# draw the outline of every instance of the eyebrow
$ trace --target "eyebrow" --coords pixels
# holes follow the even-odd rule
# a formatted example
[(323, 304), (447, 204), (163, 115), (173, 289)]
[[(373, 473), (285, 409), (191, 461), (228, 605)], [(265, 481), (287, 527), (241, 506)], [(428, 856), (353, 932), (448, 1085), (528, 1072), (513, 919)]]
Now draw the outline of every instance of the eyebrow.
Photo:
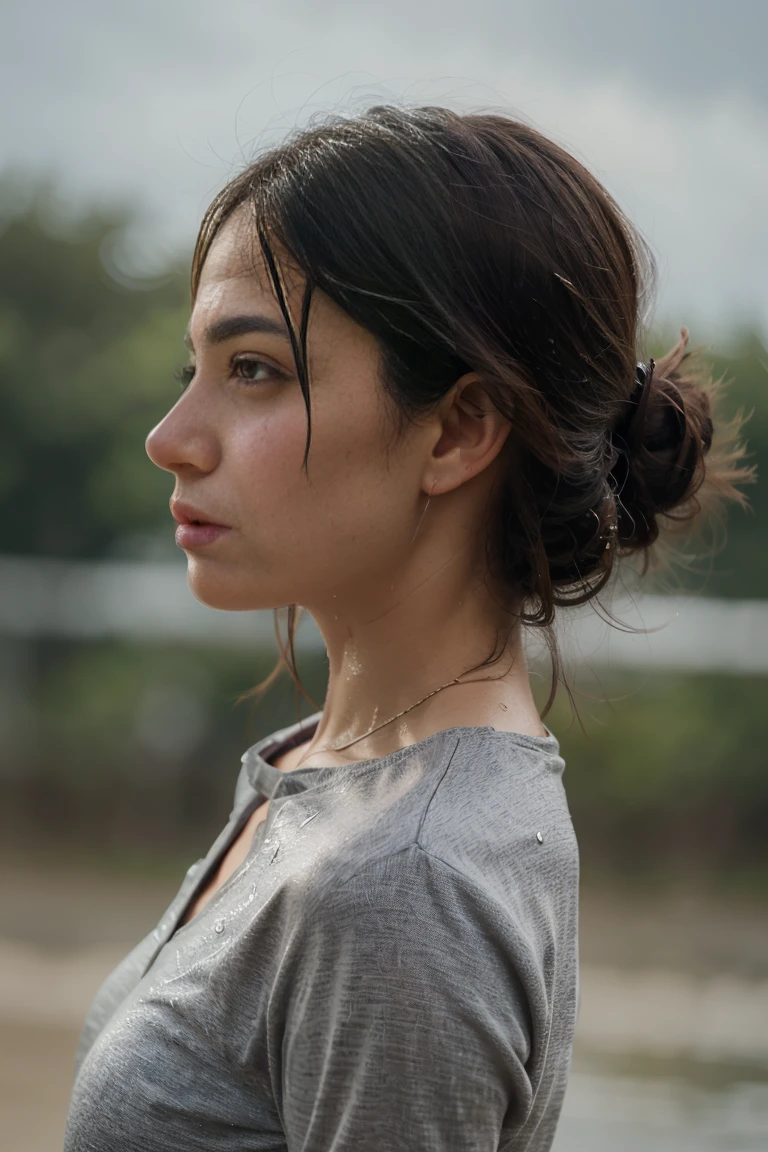
[[(261, 314), (228, 317), (216, 322), (206, 330), (204, 338), (206, 343), (213, 345), (217, 345), (235, 337), (251, 333), (256, 333), (280, 336), (285, 340), (289, 340), (288, 330), (283, 322)], [(194, 351), (189, 329), (188, 327), (184, 336), (184, 343), (189, 350)]]

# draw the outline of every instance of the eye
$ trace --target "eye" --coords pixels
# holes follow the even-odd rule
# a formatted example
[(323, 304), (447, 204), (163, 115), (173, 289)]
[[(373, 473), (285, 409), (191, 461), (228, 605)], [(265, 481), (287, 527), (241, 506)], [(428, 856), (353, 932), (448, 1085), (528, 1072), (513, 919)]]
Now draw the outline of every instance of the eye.
[(281, 378), (283, 374), (267, 362), (252, 356), (241, 356), (233, 359), (232, 364), (233, 375), (247, 383), (258, 383), (272, 379)]
[[(267, 362), (252, 356), (243, 356), (232, 359), (231, 370), (234, 377), (246, 383), (258, 384), (273, 379), (284, 379), (284, 374)], [(196, 365), (191, 363), (181, 367), (174, 372), (174, 378), (179, 382), (182, 394), (191, 383), (196, 373)]]

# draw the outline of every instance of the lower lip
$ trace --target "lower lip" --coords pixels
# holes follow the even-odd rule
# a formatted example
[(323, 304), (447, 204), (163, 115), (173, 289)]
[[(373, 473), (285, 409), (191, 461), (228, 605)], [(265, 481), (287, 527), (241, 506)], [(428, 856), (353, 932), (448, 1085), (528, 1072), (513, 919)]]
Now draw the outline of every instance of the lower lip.
[(228, 527), (212, 524), (192, 524), (188, 523), (178, 525), (175, 531), (175, 540), (177, 545), (184, 550), (196, 549), (211, 544), (232, 530)]

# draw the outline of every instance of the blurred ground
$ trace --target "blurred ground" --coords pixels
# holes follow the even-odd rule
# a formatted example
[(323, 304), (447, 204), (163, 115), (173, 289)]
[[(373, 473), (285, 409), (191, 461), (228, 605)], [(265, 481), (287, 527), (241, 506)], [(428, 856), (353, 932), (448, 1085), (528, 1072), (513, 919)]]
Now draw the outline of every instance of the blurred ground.
[[(768, 1145), (768, 921), (761, 901), (681, 893), (640, 895), (589, 889), (583, 891), (581, 917), (582, 995), (574, 1069), (557, 1144), (558, 1152), (635, 1152), (765, 1149)], [(78, 1028), (97, 985), (126, 951), (153, 926), (175, 891), (182, 875), (140, 877), (15, 861), (0, 863), (0, 1120), (4, 1152), (53, 1152), (61, 1147)]]

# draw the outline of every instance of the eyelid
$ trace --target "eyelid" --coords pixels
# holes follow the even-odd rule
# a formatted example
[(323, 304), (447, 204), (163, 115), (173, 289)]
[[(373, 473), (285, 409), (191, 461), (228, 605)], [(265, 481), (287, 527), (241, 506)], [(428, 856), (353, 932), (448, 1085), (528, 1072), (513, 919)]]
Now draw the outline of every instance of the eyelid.
[(284, 369), (280, 368), (270, 360), (261, 355), (254, 353), (237, 353), (232, 356), (230, 363), (230, 370), (234, 372), (239, 364), (250, 363), (256, 363), (264, 366), (273, 374), (277, 377), (285, 379), (288, 375)]
[[(231, 356), (229, 369), (233, 375), (238, 365), (245, 363), (255, 363), (263, 365), (277, 378), (286, 379), (289, 374), (283, 369), (278, 367), (269, 360), (254, 353), (238, 353)], [(197, 370), (197, 362), (191, 361), (176, 370), (173, 374), (181, 386), (182, 394), (191, 383)], [(247, 384), (247, 378), (240, 377)]]

